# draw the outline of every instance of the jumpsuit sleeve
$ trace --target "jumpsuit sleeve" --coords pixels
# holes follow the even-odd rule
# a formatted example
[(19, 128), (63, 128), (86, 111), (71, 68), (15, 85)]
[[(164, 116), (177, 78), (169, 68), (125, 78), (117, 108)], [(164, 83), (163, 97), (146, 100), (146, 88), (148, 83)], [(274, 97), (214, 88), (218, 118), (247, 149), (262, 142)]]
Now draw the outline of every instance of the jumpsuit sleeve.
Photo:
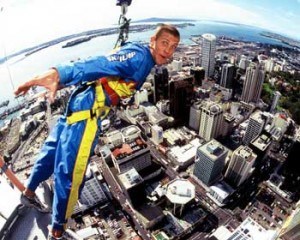
[(135, 81), (139, 81), (142, 75), (140, 71), (145, 63), (145, 55), (143, 51), (137, 48), (132, 49), (128, 49), (122, 50), (114, 54), (106, 56), (91, 57), (85, 60), (75, 62), (67, 64), (59, 65), (55, 67), (59, 73), (60, 79), (60, 83), (65, 86), (75, 85), (75, 84), (88, 82), (97, 80), (102, 77), (111, 76), (117, 76), (126, 79), (131, 79)]

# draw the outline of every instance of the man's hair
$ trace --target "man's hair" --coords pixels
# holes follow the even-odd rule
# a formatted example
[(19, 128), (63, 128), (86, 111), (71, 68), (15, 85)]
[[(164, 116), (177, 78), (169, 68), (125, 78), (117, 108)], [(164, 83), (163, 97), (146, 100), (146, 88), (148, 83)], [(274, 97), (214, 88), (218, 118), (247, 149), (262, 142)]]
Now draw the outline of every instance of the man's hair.
[(160, 24), (157, 28), (155, 34), (153, 35), (157, 38), (159, 38), (162, 34), (162, 33), (166, 32), (170, 34), (179, 39), (180, 39), (180, 34), (176, 27), (173, 26), (168, 24)]

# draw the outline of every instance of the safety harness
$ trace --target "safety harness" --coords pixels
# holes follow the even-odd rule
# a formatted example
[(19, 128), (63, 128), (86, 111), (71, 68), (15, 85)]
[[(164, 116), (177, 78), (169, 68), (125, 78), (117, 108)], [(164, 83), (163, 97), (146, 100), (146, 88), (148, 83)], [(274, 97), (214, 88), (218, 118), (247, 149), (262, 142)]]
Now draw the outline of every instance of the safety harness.
[(136, 86), (136, 82), (132, 81), (126, 81), (117, 77), (111, 76), (109, 77), (104, 77), (92, 83), (87, 83), (87, 85), (94, 85), (95, 89), (95, 94), (96, 96), (94, 101), (93, 106), (90, 110), (86, 110), (70, 113), (67, 116), (67, 120), (68, 124), (71, 124), (83, 120), (96, 117), (97, 118), (104, 119), (107, 115), (111, 107), (105, 106), (106, 97), (110, 100), (110, 105), (115, 106), (119, 104), (123, 100), (127, 98), (133, 94)]
[(76, 122), (88, 119), (98, 118), (102, 119), (106, 117), (110, 109), (108, 106), (105, 106), (105, 99), (106, 97), (101, 84), (95, 84), (95, 100), (91, 109), (75, 112), (69, 113), (67, 116), (67, 123), (70, 124), (76, 123)]

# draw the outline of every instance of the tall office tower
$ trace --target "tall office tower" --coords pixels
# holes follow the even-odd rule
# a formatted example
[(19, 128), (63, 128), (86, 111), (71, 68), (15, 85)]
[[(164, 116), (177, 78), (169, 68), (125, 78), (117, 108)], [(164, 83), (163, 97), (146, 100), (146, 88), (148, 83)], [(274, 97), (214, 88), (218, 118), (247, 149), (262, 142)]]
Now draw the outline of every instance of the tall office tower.
[(168, 80), (169, 78), (168, 69), (164, 67), (157, 67), (156, 70), (154, 77), (154, 103), (158, 102), (160, 100), (164, 99), (168, 99)]
[(265, 73), (264, 70), (261, 65), (256, 63), (252, 62), (249, 66), (246, 71), (246, 76), (242, 92), (241, 100), (247, 103), (248, 103), (252, 102), (257, 103), (260, 97), (264, 80)]
[(221, 131), (220, 130), (222, 126), (223, 116), (223, 112), (222, 107), (218, 104), (214, 102), (210, 101), (206, 101), (201, 108), (201, 114), (199, 130), (199, 135), (207, 141), (211, 140), (212, 138), (216, 138), (220, 135)]
[(198, 102), (194, 102), (193, 104), (190, 108), (189, 123), (189, 127), (196, 131), (199, 131), (200, 122), (201, 112), (201, 105), (202, 107), (201, 101), (196, 101)]
[(222, 171), (225, 165), (225, 161), (228, 151), (224, 146), (214, 139), (197, 148), (197, 152), (193, 174), (200, 180), (205, 184), (209, 186), (215, 182), (220, 179)]
[(205, 72), (204, 68), (197, 66), (199, 67), (194, 67), (190, 69), (190, 75), (194, 76), (194, 85), (198, 86), (202, 86), (202, 79), (203, 81), (205, 76)]
[(101, 186), (101, 184), (97, 178), (95, 177), (93, 177), (85, 182), (84, 185), (82, 192), (80, 196), (80, 202), (89, 206), (90, 207), (95, 205), (98, 203), (103, 202), (107, 200), (107, 198)]
[(250, 60), (245, 57), (247, 56), (242, 55), (240, 59), (238, 67), (243, 70), (246, 70), (250, 63)]
[(277, 92), (274, 92), (274, 95), (272, 103), (270, 110), (270, 112), (274, 112), (277, 106), (279, 100), (281, 96), (281, 93), (279, 91), (275, 91)]
[(210, 77), (212, 76), (214, 72), (215, 62), (216, 42), (216, 36), (212, 34), (203, 34), (202, 37), (203, 38), (202, 43), (202, 51), (201, 49), (202, 57), (202, 62), (201, 66), (204, 68), (205, 72), (205, 78)]
[(221, 131), (221, 136), (224, 137), (225, 137), (232, 132), (234, 124), (235, 117), (232, 114), (228, 113), (224, 113), (223, 116), (224, 121), (223, 122), (222, 127), (220, 133)]
[(272, 58), (265, 61), (265, 69), (266, 71), (271, 73), (272, 72), (274, 71), (275, 63), (273, 59)]
[(233, 88), (233, 82), (235, 74), (235, 69), (234, 65), (227, 63), (222, 66), (221, 78), (220, 83), (221, 86), (227, 88)]
[(123, 192), (134, 207), (137, 207), (141, 205), (144, 201), (146, 197), (145, 186), (144, 180), (143, 179), (136, 170), (135, 168), (131, 168), (118, 175), (118, 179), (121, 187), (123, 190)]
[(263, 129), (265, 124), (265, 120), (262, 118), (260, 110), (252, 114), (249, 119), (249, 123), (246, 130), (243, 140), (243, 142), (246, 146), (247, 145), (253, 140), (257, 137), (259, 136)]
[(170, 113), (172, 117), (173, 117), (175, 121), (175, 125), (186, 123), (188, 123), (189, 111), (191, 104), (191, 100), (193, 97), (193, 86), (190, 78), (186, 78), (186, 79), (171, 81), (169, 86), (170, 106)]
[(234, 187), (238, 187), (239, 186), (250, 176), (252, 167), (257, 157), (257, 156), (253, 151), (252, 149), (246, 146), (241, 145), (241, 146), (236, 149), (233, 153), (229, 162), (229, 165), (226, 171), (225, 176), (225, 177), (230, 185)]

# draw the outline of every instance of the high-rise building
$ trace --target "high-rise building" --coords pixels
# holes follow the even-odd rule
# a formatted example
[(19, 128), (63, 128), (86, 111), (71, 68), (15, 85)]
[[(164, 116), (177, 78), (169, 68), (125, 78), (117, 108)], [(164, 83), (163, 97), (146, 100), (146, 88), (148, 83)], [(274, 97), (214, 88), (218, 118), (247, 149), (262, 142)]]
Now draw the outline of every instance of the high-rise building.
[(168, 99), (168, 82), (169, 76), (168, 69), (164, 67), (157, 67), (156, 70), (154, 77), (154, 103), (158, 102), (160, 100), (164, 99)]
[(83, 189), (80, 196), (80, 202), (81, 202), (89, 206), (90, 207), (95, 205), (96, 204), (107, 200), (107, 198), (101, 186), (101, 184), (97, 178), (95, 177), (93, 177), (85, 182), (84, 185)]
[(218, 104), (214, 102), (210, 101), (206, 101), (201, 108), (201, 117), (199, 129), (199, 135), (207, 141), (211, 140), (212, 138), (216, 138), (221, 134), (220, 129), (222, 125), (223, 117), (223, 112), (222, 107)]
[(273, 59), (272, 58), (265, 61), (265, 69), (266, 71), (271, 73), (272, 72), (274, 71), (275, 63)]
[(260, 64), (253, 62), (249, 65), (249, 66), (246, 71), (246, 75), (245, 80), (243, 87), (242, 93), (241, 100), (247, 103), (248, 103), (252, 102), (257, 103), (260, 97), (264, 80), (265, 73), (264, 70)]
[(212, 34), (208, 34), (208, 33), (202, 35), (202, 51), (201, 49), (202, 57), (202, 62), (201, 66), (204, 68), (205, 72), (205, 78), (212, 76), (214, 72), (215, 65), (215, 61), (216, 43), (216, 36)]
[(222, 171), (225, 165), (225, 161), (228, 151), (224, 146), (214, 139), (201, 146), (197, 149), (197, 154), (195, 162), (194, 170), (193, 174), (200, 180), (205, 184), (209, 186), (215, 182), (220, 179)]
[(127, 198), (131, 203), (134, 207), (140, 206), (144, 201), (146, 197), (144, 180), (143, 179), (136, 170), (135, 168), (132, 168), (118, 175), (119, 182), (122, 189)]
[(277, 141), (280, 141), (284, 134), (287, 130), (289, 125), (288, 116), (282, 113), (276, 113), (274, 117), (270, 127), (269, 130), (268, 130), (271, 135), (271, 137)]
[(281, 93), (278, 91), (276, 91), (275, 90), (273, 99), (272, 104), (270, 110), (270, 112), (274, 112), (277, 106), (279, 100), (281, 96)]
[(246, 56), (242, 55), (239, 61), (239, 63), (238, 67), (243, 70), (246, 70), (250, 63), (250, 60), (247, 59)]
[(246, 130), (243, 140), (243, 142), (246, 146), (247, 145), (253, 140), (257, 137), (259, 136), (263, 129), (265, 124), (265, 120), (263, 119), (260, 111), (257, 111), (252, 114), (249, 119), (249, 123)]
[(226, 136), (230, 133), (233, 129), (235, 118), (232, 114), (228, 113), (224, 113), (223, 116), (223, 120), (222, 127), (220, 132), (221, 136), (225, 137)]
[(178, 80), (174, 80), (170, 82), (169, 90), (170, 102), (170, 112), (171, 116), (175, 119), (176, 123), (174, 124), (179, 124), (188, 123), (189, 111), (191, 103), (191, 100), (193, 96), (193, 87), (192, 83), (191, 78), (187, 78)]
[(252, 149), (246, 146), (241, 145), (241, 146), (236, 149), (233, 153), (230, 160), (229, 165), (227, 169), (225, 175), (226, 180), (227, 179), (228, 183), (234, 187), (238, 187), (239, 186), (250, 176), (253, 165), (257, 157), (257, 156), (253, 151)]
[(202, 107), (201, 101), (198, 101), (194, 102), (190, 109), (189, 122), (189, 127), (196, 131), (199, 131), (200, 122), (201, 114), (201, 105)]
[(235, 74), (235, 69), (234, 65), (227, 63), (222, 66), (221, 78), (220, 83), (221, 86), (227, 88), (233, 88), (233, 82)]
[(203, 85), (202, 84), (202, 80), (204, 80), (205, 75), (205, 71), (203, 67), (201, 67), (197, 66), (199, 67), (194, 67), (190, 69), (190, 73), (193, 77), (194, 75), (194, 85), (199, 86)]

